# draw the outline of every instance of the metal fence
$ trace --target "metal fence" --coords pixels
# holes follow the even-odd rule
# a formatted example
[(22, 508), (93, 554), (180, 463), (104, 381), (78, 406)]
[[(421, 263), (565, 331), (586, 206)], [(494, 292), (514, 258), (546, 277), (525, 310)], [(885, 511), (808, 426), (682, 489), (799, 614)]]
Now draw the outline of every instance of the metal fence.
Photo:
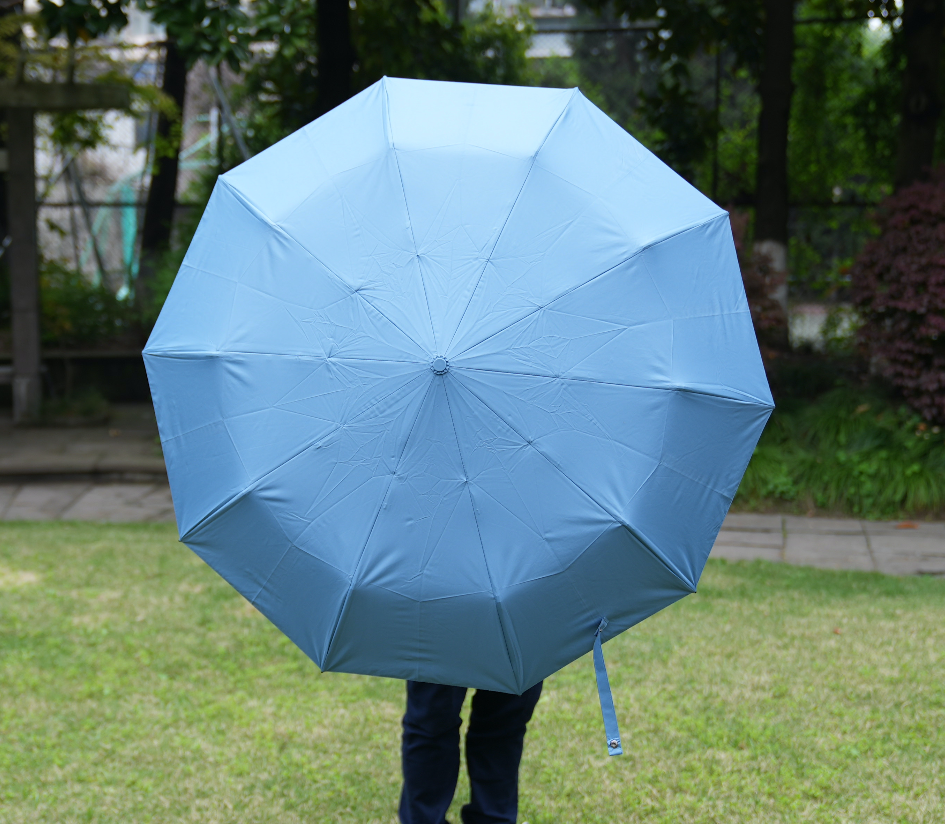
[[(52, 125), (49, 116), (38, 116), (40, 137), (37, 154), (38, 188), (38, 239), (41, 256), (84, 274), (92, 283), (102, 283), (122, 297), (132, 290), (138, 267), (139, 238), (154, 152), (154, 115), (136, 118), (124, 113), (110, 113), (105, 116), (108, 140), (105, 145), (65, 156), (48, 137)], [(182, 125), (182, 139), (174, 221), (179, 224), (194, 207), (202, 179), (215, 173), (219, 163), (220, 143), (227, 133), (208, 83), (205, 68), (197, 66), (188, 77), (188, 94)]]

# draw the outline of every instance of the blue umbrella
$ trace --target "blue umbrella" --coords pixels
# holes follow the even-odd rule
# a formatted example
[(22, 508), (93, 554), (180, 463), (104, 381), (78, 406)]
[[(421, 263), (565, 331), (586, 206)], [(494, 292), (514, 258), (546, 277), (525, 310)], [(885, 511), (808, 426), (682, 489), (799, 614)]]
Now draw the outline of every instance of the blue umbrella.
[(600, 646), (607, 640), (693, 591), (772, 405), (725, 213), (665, 166), (577, 91), (386, 79), (221, 177), (144, 353), (182, 539), (313, 659), (319, 668), (519, 693), (594, 648), (610, 752), (621, 752)]

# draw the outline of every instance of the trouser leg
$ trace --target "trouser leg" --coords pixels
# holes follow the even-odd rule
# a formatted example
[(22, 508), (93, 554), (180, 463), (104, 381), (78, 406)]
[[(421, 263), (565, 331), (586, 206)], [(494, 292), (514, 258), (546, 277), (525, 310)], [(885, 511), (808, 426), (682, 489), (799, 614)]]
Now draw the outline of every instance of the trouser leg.
[(463, 688), (407, 681), (407, 709), (403, 720), (402, 761), (404, 781), (400, 803), (399, 813), (401, 824), (446, 824), (445, 816), (454, 795), (459, 771), (459, 740), (461, 719), (460, 714), (466, 692)]
[(518, 802), (518, 775), (527, 723), (531, 718), (543, 685), (539, 683), (519, 696), (482, 690), (477, 691), (473, 698), (471, 716), (466, 738), (466, 756), (471, 788), (471, 800), (462, 810), (463, 824), (516, 824)]

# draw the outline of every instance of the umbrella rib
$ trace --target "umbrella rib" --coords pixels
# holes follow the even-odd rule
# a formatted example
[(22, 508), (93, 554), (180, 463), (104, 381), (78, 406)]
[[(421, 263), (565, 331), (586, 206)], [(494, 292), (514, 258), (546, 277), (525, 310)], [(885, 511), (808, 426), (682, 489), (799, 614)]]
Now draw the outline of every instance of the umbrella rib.
[[(567, 573), (574, 561), (565, 563), (558, 555), (544, 537), (530, 526), (526, 522), (483, 486), (478, 484), (479, 490), (521, 523), (531, 532), (544, 542), (549, 552), (558, 564), (560, 568), (555, 571), (517, 582), (516, 586), (556, 575), (564, 575), (577, 597), (586, 608), (590, 611), (590, 606), (578, 587)], [(595, 541), (601, 536), (598, 535)]]
[(695, 588), (693, 584), (669, 562), (649, 540), (616, 514), (612, 512), (572, 478), (555, 462), (531, 441), (515, 428), (506, 418), (501, 415), (478, 394), (467, 386), (457, 376), (456, 379), (463, 387), (467, 391), (475, 397), (526, 444), (531, 447), (553, 467), (563, 477), (597, 506), (616, 522), (622, 525), (682, 584), (694, 592)]
[(412, 337), (379, 308), (366, 298), (360, 289), (355, 289), (321, 259), (290, 234), (280, 225), (271, 221), (237, 189), (228, 183), (224, 176), (219, 179), (231, 190), (238, 201), (254, 216), (297, 246), (317, 262), (344, 288), (357, 295), (375, 311), (383, 317), (422, 352), (424, 348)]
[[(249, 483), (242, 489), (204, 515), (181, 537), (181, 541), (185, 541), (192, 533), (233, 503), (253, 491), (264, 481), (281, 468), (339, 430), (344, 425), (339, 423), (332, 429), (316, 438), (312, 439), (296, 452)], [(397, 392), (402, 391), (412, 383), (425, 376), (422, 374), (411, 379), (380, 398), (353, 417), (346, 423), (352, 423), (356, 421), (386, 399)], [(166, 440), (170, 441), (207, 426), (225, 421), (221, 418)]]
[(391, 358), (387, 359), (347, 356), (338, 356), (316, 355), (311, 353), (273, 352), (261, 352), (248, 350), (226, 349), (218, 349), (214, 351), (186, 350), (150, 350), (143, 353), (151, 357), (174, 359), (218, 358), (223, 359), (229, 356), (239, 356), (243, 355), (308, 360), (323, 362), (330, 360), (336, 361), (355, 362), (421, 364), (425, 369), (425, 364), (419, 360), (407, 360)]
[[(752, 405), (756, 405), (752, 400), (765, 407), (770, 407), (770, 404), (745, 393), (741, 393), (746, 396), (741, 398), (724, 394), (692, 389), (684, 386), (648, 386), (640, 384), (623, 383), (615, 381), (606, 381), (588, 378), (527, 372), (515, 372), (508, 370), (491, 369), (479, 367), (462, 366), (457, 364), (452, 368), (463, 371), (502, 374), (523, 377), (545, 378), (551, 380), (591, 383), (606, 386), (618, 386), (628, 388), (676, 393), (680, 392)], [(750, 397), (751, 401), (745, 399)]]
[(666, 235), (656, 239), (643, 246), (605, 270), (591, 277), (587, 280), (570, 288), (544, 305), (536, 306), (523, 316), (512, 321), (505, 326), (479, 340), (474, 342), (460, 352), (451, 355), (451, 359), (457, 358), (479, 345), (523, 321), (542, 309), (552, 306), (556, 302), (566, 297), (575, 291), (584, 287), (606, 275), (657, 245), (673, 239), (678, 236), (707, 224), (721, 217), (717, 215), (711, 218), (674, 230)]
[[(278, 296), (256, 286), (240, 280), (234, 280), (206, 269), (189, 264), (183, 263), (181, 268), (185, 266), (192, 271), (214, 277), (229, 283), (233, 283), (240, 287), (270, 298), (282, 304), (311, 312), (323, 312), (351, 297), (350, 293), (328, 304), (317, 307), (310, 306)], [(378, 312), (386, 320), (390, 320), (370, 302), (365, 301), (370, 309)], [(295, 243), (321, 265), (324, 265), (296, 241)], [(339, 277), (325, 267), (330, 274), (340, 281)], [(413, 343), (413, 339), (407, 338)]]
[(499, 607), (499, 600), (492, 574), (485, 551), (477, 511), (471, 493), (468, 476), (456, 427), (448, 392), (444, 385), (444, 390), (458, 452), (462, 466), (466, 489), (476, 526), (478, 538), (493, 600), (495, 607), (497, 620), (500, 627), (512, 675), (516, 682), (520, 682), (525, 677), (519, 678), (513, 660), (509, 640), (509, 630), (503, 620)]
[(324, 656), (326, 664), (330, 658), (332, 645), (344, 616), (354, 584), (357, 579), (365, 552), (372, 535), (380, 514), (387, 500), (393, 480), (402, 462), (408, 446), (433, 385), (433, 381), (430, 381), (422, 401), (418, 406), (417, 413), (402, 447), (400, 454), (388, 481), (387, 486), (375, 513), (369, 532), (360, 551), (349, 580), (348, 588), (345, 593), (341, 606), (330, 633)]
[(537, 156), (570, 106), (579, 89), (574, 88), (568, 100), (542, 140), (531, 159), (531, 162), (518, 192), (484, 262), (478, 278), (459, 320), (456, 325), (446, 349), (451, 346), (456, 335), (474, 298), (482, 279), (514, 210), (526, 185), (537, 160)]
[[(357, 421), (362, 415), (368, 412), (384, 400), (399, 391), (405, 388), (412, 382), (424, 376), (427, 373), (424, 371), (408, 380), (404, 383), (393, 389), (388, 393), (379, 399), (372, 402), (347, 422), (351, 423)], [(228, 419), (234, 419), (243, 416), (241, 415), (226, 417), (219, 417), (195, 427), (162, 440), (162, 444), (190, 434), (211, 425), (222, 422)], [(322, 438), (331, 434), (339, 428), (341, 424), (336, 424), (335, 428), (307, 444), (300, 452), (296, 453), (287, 460), (292, 460)], [(315, 415), (306, 415), (317, 420), (332, 420)], [(174, 359), (172, 355), (165, 355), (159, 354), (154, 357), (163, 357)], [(262, 408), (246, 414), (252, 414), (261, 410)], [(280, 409), (285, 409), (285, 407), (277, 407)]]
[(400, 162), (394, 140), (393, 130), (390, 118), (390, 105), (388, 88), (385, 80), (384, 85), (384, 105), (389, 137), (390, 149), (393, 153), (398, 173), (398, 178), (400, 182), (408, 226), (423, 290), (430, 326), (435, 348), (438, 346), (435, 327), (434, 323), (421, 262), (406, 194)]

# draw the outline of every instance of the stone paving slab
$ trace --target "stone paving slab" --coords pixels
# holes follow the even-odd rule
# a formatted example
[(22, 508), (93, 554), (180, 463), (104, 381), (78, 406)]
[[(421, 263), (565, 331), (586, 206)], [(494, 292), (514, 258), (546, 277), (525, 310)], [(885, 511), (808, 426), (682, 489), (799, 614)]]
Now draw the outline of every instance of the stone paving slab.
[(918, 535), (927, 536), (934, 536), (945, 541), (945, 523), (935, 522), (897, 521), (891, 522), (869, 521), (862, 521), (863, 528), (868, 535), (891, 535), (909, 537)]
[(728, 513), (721, 529), (728, 530), (769, 531), (781, 534), (783, 529), (783, 516), (776, 514), (742, 513)]
[(0, 520), (8, 521), (19, 520), (74, 520), (104, 522), (175, 522), (169, 487), (162, 483), (126, 483), (102, 484), (63, 482), (59, 483), (33, 483), (0, 486)]
[(742, 530), (736, 531), (723, 528), (715, 544), (729, 546), (751, 546), (773, 548), (779, 551), (783, 548), (784, 540), (783, 535), (779, 528), (778, 532), (770, 531), (754, 531)]
[(836, 569), (849, 569), (871, 571), (876, 569), (865, 535), (860, 527), (860, 534), (815, 533), (811, 531), (795, 533), (788, 532), (784, 552), (785, 561), (791, 564)]
[(776, 548), (761, 546), (748, 546), (728, 545), (716, 542), (711, 553), (711, 557), (731, 561), (742, 561), (763, 560), (773, 562), (780, 562), (784, 560), (782, 551), (780, 547)]
[(895, 534), (881, 533), (870, 536), (871, 549), (878, 571), (888, 574), (912, 574), (945, 575), (945, 538), (940, 537), (930, 530), (931, 534)]
[(107, 425), (70, 428), (31, 427), (25, 428), (13, 427), (9, 416), (0, 417), (0, 484), (35, 478), (57, 481), (73, 477), (92, 479), (101, 476), (136, 478), (158, 481), (166, 478), (166, 469), (158, 440), (153, 411), (149, 405), (131, 404), (114, 406), (111, 420)]
[(118, 522), (143, 521), (174, 521), (173, 506), (169, 488), (138, 484), (112, 484), (92, 486), (61, 513), (61, 519)]
[[(853, 569), (899, 575), (929, 574), (945, 576), (945, 523), (913, 522), (878, 522), (745, 513), (732, 513), (726, 518), (710, 557), (736, 561), (761, 560), (834, 569)], [(4, 483), (0, 478), (0, 521), (69, 519), (102, 522), (174, 522), (173, 504), (166, 481), (99, 483), (83, 481)]]
[(62, 512), (70, 506), (90, 488), (90, 484), (63, 482), (64, 483), (28, 484), (14, 488), (6, 509), (2, 514), (3, 520), (53, 520), (61, 517)]
[(813, 518), (798, 516), (784, 516), (784, 528), (787, 533), (853, 535), (863, 535), (863, 530), (861, 522), (855, 519)]

